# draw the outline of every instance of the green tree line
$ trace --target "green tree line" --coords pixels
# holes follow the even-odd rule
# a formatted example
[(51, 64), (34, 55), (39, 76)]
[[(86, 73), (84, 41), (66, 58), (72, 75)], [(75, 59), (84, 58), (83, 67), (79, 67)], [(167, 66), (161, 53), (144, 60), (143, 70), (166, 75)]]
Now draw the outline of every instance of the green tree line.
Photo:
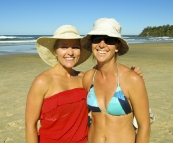
[(145, 28), (144, 29), (139, 35), (140, 36), (152, 36), (156, 37), (163, 36), (173, 37), (173, 25), (172, 25), (166, 24), (168, 25), (158, 26), (159, 27), (153, 26), (154, 27), (149, 26)]

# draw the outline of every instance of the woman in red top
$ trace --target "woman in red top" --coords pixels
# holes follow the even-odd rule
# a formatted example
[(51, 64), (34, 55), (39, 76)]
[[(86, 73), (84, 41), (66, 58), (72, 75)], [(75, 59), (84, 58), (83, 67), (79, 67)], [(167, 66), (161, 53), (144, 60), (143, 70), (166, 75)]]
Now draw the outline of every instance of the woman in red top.
[[(42, 60), (53, 67), (37, 76), (33, 82), (29, 91), (27, 99), (26, 110), (26, 139), (28, 143), (68, 143), (86, 143), (86, 139), (88, 130), (87, 126), (88, 118), (88, 111), (86, 103), (86, 97), (87, 93), (84, 89), (82, 85), (82, 73), (72, 69), (73, 67), (82, 63), (89, 57), (91, 53), (84, 49), (80, 45), (80, 39), (82, 38), (78, 33), (77, 29), (70, 25), (64, 25), (56, 30), (53, 37), (41, 37), (37, 40), (36, 45), (38, 52)], [(41, 126), (37, 132), (37, 123), (40, 119)]]
[[(27, 143), (86, 143), (88, 129), (87, 125), (88, 121), (88, 110), (86, 100), (87, 93), (84, 89), (82, 83), (82, 79), (83, 73), (74, 70), (73, 67), (78, 65), (85, 61), (90, 55), (91, 53), (80, 46), (80, 39), (82, 38), (79, 34), (76, 28), (70, 25), (64, 25), (56, 30), (53, 37), (41, 37), (37, 39), (36, 46), (39, 54), (43, 61), (53, 67), (37, 76), (33, 82), (28, 93), (26, 107), (26, 137)], [(37, 130), (37, 122), (40, 120), (41, 127)], [(138, 68), (136, 73), (140, 74), (140, 70)]]

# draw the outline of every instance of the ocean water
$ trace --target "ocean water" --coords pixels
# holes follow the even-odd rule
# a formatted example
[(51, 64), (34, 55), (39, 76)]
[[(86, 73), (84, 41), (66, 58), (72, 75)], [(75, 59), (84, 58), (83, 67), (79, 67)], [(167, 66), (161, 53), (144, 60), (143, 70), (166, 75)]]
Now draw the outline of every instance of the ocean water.
[[(12, 54), (19, 53), (37, 53), (35, 46), (36, 39), (41, 36), (52, 36), (50, 35), (0, 35), (0, 55)], [(148, 43), (168, 42), (173, 42), (173, 37), (140, 37), (137, 35), (123, 35), (122, 37), (126, 40), (128, 44)]]

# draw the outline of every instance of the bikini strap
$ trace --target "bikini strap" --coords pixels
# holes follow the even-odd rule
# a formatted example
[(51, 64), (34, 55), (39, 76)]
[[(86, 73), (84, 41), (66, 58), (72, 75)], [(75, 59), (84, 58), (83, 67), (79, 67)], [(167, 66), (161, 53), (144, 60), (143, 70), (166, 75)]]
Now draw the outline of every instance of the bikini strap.
[(118, 63), (116, 63), (117, 70), (118, 74), (118, 88), (120, 85), (120, 79), (119, 70)]
[(96, 74), (97, 70), (95, 70), (92, 80), (92, 84), (94, 84), (94, 78)]

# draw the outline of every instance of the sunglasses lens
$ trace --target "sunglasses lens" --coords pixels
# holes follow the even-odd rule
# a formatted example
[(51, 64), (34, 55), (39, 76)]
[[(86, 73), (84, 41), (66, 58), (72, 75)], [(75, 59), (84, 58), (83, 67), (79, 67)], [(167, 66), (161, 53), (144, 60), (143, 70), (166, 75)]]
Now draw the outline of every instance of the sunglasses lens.
[(103, 38), (104, 37), (92, 37), (91, 40), (93, 44), (97, 44), (100, 43)]
[(106, 40), (105, 38), (105, 43), (109, 45), (115, 45), (117, 42), (115, 38), (107, 38)]
[(118, 43), (118, 39), (117, 38), (107, 37), (103, 36), (105, 37), (101, 36), (92, 36), (91, 38), (91, 42), (94, 44), (96, 44), (100, 43), (103, 39), (104, 41), (107, 45), (116, 45), (114, 44)]

